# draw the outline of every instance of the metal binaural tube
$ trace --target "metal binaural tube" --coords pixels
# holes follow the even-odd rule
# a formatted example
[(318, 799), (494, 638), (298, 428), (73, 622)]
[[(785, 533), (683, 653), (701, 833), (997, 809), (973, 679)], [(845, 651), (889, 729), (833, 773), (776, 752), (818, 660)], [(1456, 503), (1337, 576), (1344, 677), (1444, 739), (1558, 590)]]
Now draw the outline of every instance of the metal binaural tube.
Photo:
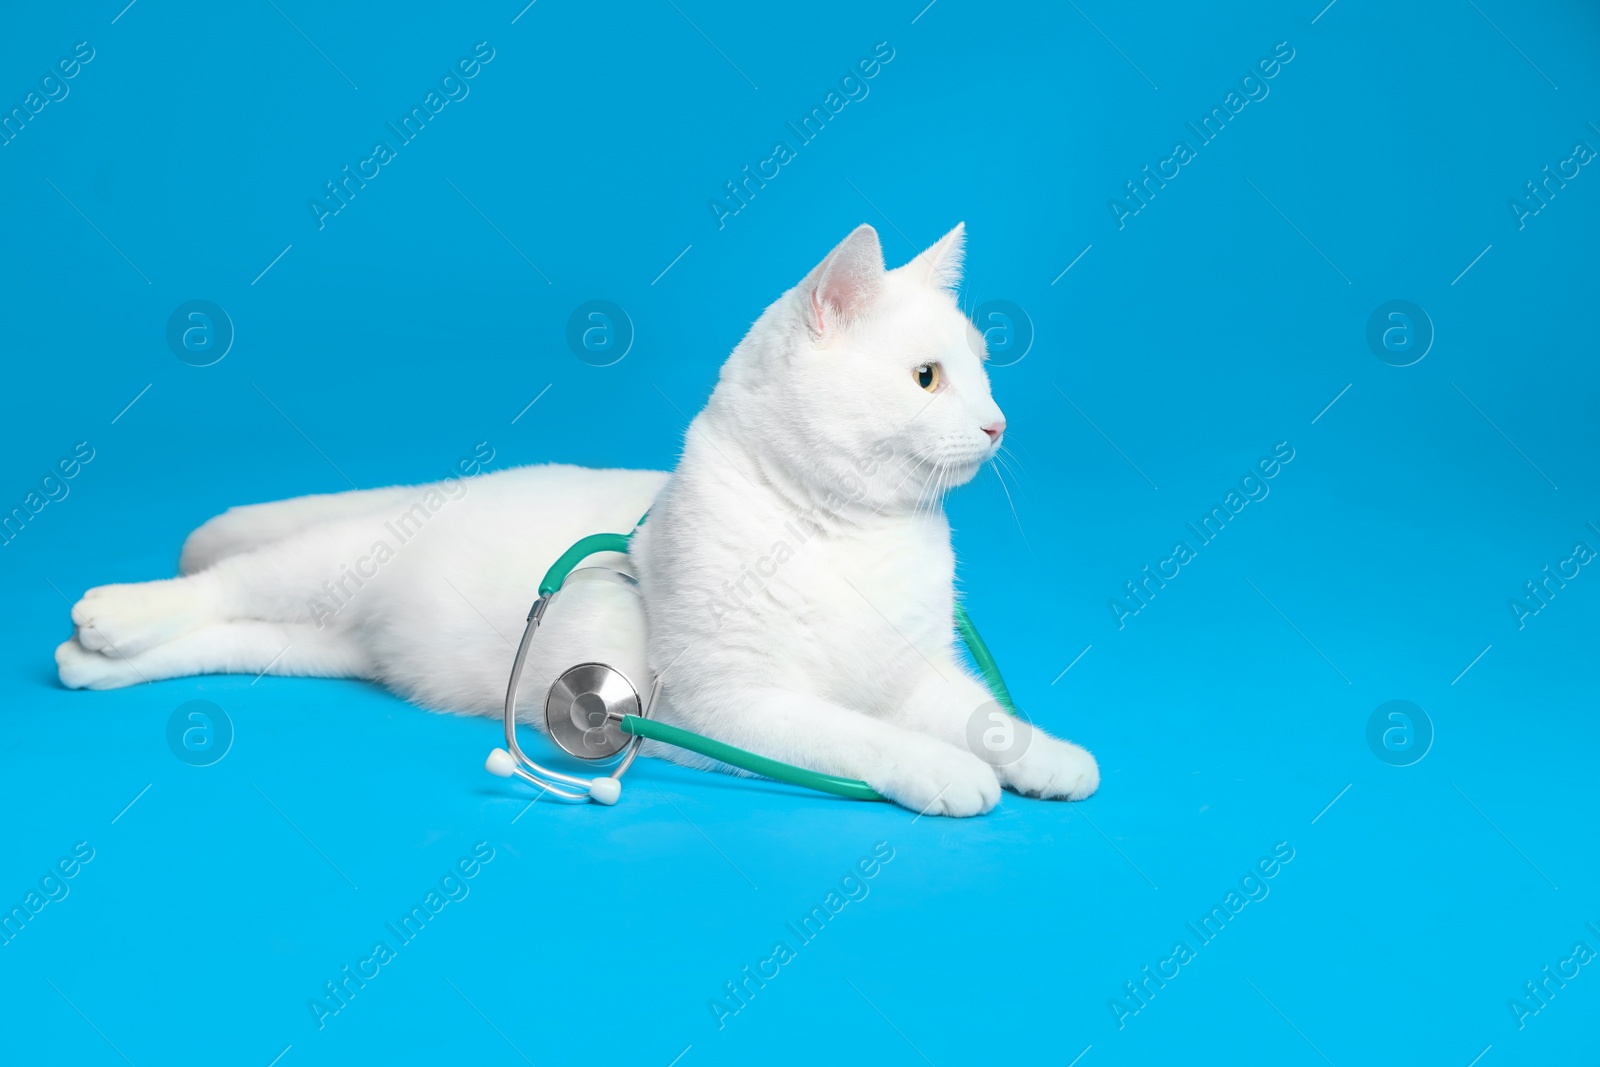
[(519, 765), (513, 768), (513, 773), (518, 777), (538, 787), (543, 791), (567, 800), (578, 801), (585, 801), (589, 799), (587, 794), (572, 792), (550, 784), (540, 779), (535, 775)]
[[(529, 614), (527, 623), (515, 656), (505, 702), (504, 724), (507, 749), (519, 765), (516, 770), (518, 776), (538, 785), (557, 796), (572, 800), (586, 800), (590, 781), (546, 768), (535, 762), (521, 749), (516, 736), (516, 699), (527, 653), (545, 611), (557, 594), (553, 592), (536, 600)], [(574, 793), (534, 777), (523, 766), (553, 781), (565, 783), (585, 792)]]

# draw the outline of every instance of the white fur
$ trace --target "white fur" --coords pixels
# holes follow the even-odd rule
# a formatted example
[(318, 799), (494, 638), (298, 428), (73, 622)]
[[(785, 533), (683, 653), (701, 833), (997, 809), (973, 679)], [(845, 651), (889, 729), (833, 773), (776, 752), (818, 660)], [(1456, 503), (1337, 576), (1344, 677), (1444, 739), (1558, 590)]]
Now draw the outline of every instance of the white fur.
[[(972, 478), (998, 447), (1004, 419), (990, 395), (979, 336), (955, 304), (965, 238), (961, 226), (897, 271), (885, 271), (877, 234), (863, 225), (761, 316), (725, 364), (713, 396), (691, 425), (674, 474), (540, 465), (419, 486), (310, 497), (228, 510), (189, 536), (177, 579), (92, 589), (72, 608), (75, 636), (56, 650), (61, 679), (69, 687), (108, 688), (188, 674), (226, 672), (371, 678), (426, 706), (464, 713), (498, 714), (512, 653), (543, 570), (570, 544), (589, 532), (626, 530), (651, 507), (630, 554), (644, 597), (567, 605), (565, 621), (542, 628), (530, 659), (523, 700), (531, 719), (554, 673), (593, 655), (596, 641), (644, 653), (665, 682), (659, 717), (761, 754), (866, 782), (907, 808), (948, 815), (975, 815), (993, 808), (1002, 786), (1033, 796), (1080, 799), (1096, 789), (1099, 769), (1087, 751), (1034, 730), (1023, 757), (998, 768), (968, 750), (968, 724), (991, 698), (957, 656), (954, 637), (954, 560), (941, 496)], [(427, 521), (401, 544), (394, 523), (419, 505)], [(915, 378), (922, 363), (939, 364), (940, 387), (930, 395)], [(653, 746), (646, 751), (706, 766), (707, 761)], [(381, 565), (371, 560), (380, 540), (393, 552)]]

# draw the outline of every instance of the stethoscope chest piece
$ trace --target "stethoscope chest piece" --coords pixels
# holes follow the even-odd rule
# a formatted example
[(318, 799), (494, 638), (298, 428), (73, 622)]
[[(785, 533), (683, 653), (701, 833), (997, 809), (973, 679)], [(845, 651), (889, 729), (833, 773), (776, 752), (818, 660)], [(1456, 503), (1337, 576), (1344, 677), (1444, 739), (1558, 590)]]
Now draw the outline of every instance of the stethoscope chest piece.
[(633, 738), (620, 729), (620, 720), (625, 715), (639, 716), (643, 710), (638, 692), (621, 672), (605, 664), (591, 662), (577, 665), (565, 671), (550, 687), (545, 704), (545, 716), (549, 735), (564, 752), (583, 760), (599, 760), (618, 755)]

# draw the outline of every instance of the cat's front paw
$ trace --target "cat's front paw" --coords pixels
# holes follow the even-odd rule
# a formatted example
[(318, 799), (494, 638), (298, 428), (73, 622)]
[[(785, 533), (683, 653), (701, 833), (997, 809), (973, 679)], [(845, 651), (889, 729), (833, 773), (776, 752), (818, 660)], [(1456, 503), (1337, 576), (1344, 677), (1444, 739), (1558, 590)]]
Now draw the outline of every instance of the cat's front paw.
[(1024, 795), (1049, 799), (1083, 800), (1093, 794), (1099, 785), (1099, 770), (1095, 757), (1082, 747), (1032, 730), (1026, 751), (1012, 763), (995, 768), (1005, 787)]
[(988, 764), (967, 752), (940, 742), (932, 742), (901, 753), (879, 774), (867, 777), (868, 783), (882, 795), (898, 804), (921, 814), (967, 817), (983, 814), (991, 810), (1000, 800), (1000, 785), (994, 771)]
[(175, 579), (132, 584), (111, 584), (90, 589), (72, 608), (71, 617), (78, 630), (78, 640), (86, 650), (113, 657), (137, 655), (200, 626), (207, 620), (204, 603), (191, 579)]

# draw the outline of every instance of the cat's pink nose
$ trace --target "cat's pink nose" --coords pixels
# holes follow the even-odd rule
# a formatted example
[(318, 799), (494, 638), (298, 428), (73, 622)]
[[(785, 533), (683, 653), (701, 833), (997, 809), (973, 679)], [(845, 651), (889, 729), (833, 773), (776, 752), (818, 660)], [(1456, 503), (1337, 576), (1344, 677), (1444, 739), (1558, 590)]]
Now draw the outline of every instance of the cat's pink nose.
[(982, 427), (982, 429), (988, 436), (992, 442), (998, 442), (1005, 430), (1007, 425), (1003, 418), (989, 425)]

